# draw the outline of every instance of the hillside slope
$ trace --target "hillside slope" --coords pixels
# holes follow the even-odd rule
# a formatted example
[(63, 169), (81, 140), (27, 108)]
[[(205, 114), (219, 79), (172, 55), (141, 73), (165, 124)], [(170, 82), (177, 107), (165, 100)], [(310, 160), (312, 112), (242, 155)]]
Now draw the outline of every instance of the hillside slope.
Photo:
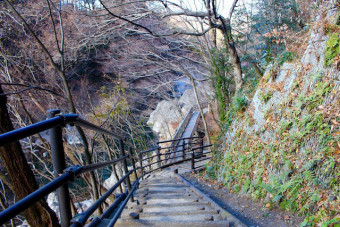
[(210, 176), (217, 177), (220, 182), (235, 192), (249, 194), (254, 198), (264, 200), (268, 208), (278, 204), (283, 209), (292, 211), (307, 217), (302, 225), (312, 225), (316, 223), (322, 223), (326, 225), (333, 223), (339, 223), (340, 217), (340, 110), (340, 74), (335, 57), (331, 64), (327, 63), (329, 57), (326, 52), (331, 48), (339, 48), (339, 43), (331, 44), (330, 38), (339, 37), (338, 7), (329, 5), (320, 7), (319, 14), (311, 29), (309, 41), (303, 57), (290, 63), (274, 64), (268, 67), (251, 102), (244, 108), (246, 104), (236, 99), (234, 106), (227, 115), (231, 120), (227, 124), (228, 128), (224, 136), (213, 161), (208, 169)]

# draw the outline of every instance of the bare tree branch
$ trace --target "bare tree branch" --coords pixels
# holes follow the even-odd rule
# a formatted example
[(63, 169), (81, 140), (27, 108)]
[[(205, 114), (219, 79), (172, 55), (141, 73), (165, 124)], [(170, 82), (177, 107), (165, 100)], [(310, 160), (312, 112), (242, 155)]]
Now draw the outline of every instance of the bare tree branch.
[(195, 12), (187, 10), (183, 10), (183, 11), (174, 12), (168, 13), (164, 15), (162, 15), (162, 18), (173, 16), (187, 16), (201, 18), (205, 18), (209, 16), (208, 12)]
[(13, 94), (17, 94), (31, 89), (36, 89), (49, 92), (55, 95), (60, 97), (64, 97), (64, 96), (60, 94), (53, 90), (36, 85), (29, 85), (17, 83), (1, 83), (2, 85), (13, 86), (22, 86), (27, 88), (14, 92), (12, 92), (0, 94), (1, 95)]
[(53, 58), (50, 53), (47, 49), (46, 47), (37, 36), (35, 33), (27, 23), (26, 21), (21, 15), (13, 6), (8, 0), (4, 0), (10, 7), (16, 16), (19, 18), (26, 28), (30, 33), (39, 45), (43, 50), (48, 57), (50, 61), (53, 66), (57, 71), (62, 72), (62, 71), (58, 65), (57, 65), (53, 59)]

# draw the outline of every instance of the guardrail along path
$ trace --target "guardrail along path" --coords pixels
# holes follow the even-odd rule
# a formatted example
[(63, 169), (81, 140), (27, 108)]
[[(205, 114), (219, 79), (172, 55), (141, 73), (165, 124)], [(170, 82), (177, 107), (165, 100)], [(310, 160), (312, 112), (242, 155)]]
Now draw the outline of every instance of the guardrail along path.
[[(61, 227), (102, 226), (229, 226), (233, 223), (237, 226), (243, 226), (238, 220), (218, 206), (215, 202), (197, 189), (178, 174), (190, 171), (195, 171), (205, 167), (205, 163), (212, 157), (212, 150), (204, 150), (213, 144), (203, 145), (203, 137), (192, 136), (197, 126), (199, 114), (191, 109), (181, 124), (174, 139), (170, 140), (157, 142), (157, 146), (145, 151), (136, 150), (131, 144), (124, 142), (126, 138), (122, 135), (118, 135), (82, 119), (76, 114), (60, 114), (60, 110), (50, 110), (49, 119), (18, 129), (0, 135), (0, 147), (46, 130), (50, 130), (50, 141), (55, 179), (0, 212), (0, 225), (5, 224), (26, 209), (52, 192), (57, 190), (60, 214)], [(66, 167), (63, 138), (63, 129), (66, 125), (83, 127), (111, 137), (110, 141), (119, 147), (119, 158), (81, 166), (77, 165)], [(123, 176), (110, 188), (102, 195), (86, 210), (76, 214), (72, 214), (70, 205), (69, 184), (83, 174), (120, 163), (123, 168)], [(114, 193), (118, 197), (109, 207), (104, 206), (109, 196)], [(118, 189), (124, 183), (126, 192), (118, 194)], [(99, 216), (94, 211), (105, 207), (104, 212)], [(159, 145), (172, 144), (166, 147)], [(132, 166), (128, 171), (128, 164)]]

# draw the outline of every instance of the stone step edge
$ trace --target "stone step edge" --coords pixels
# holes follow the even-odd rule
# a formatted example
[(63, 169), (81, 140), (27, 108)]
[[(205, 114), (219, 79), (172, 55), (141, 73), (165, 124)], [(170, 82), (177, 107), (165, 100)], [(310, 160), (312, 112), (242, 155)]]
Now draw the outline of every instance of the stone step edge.
[(187, 180), (185, 178), (178, 174), (175, 174), (175, 178), (176, 177), (181, 180), (193, 190), (194, 192), (203, 197), (203, 199), (210, 203), (213, 208), (217, 210), (220, 210), (220, 214), (224, 220), (225, 219), (226, 219), (231, 222), (234, 223), (235, 226), (240, 226), (244, 227), (248, 226), (246, 225), (241, 221), (233, 215), (231, 214), (220, 206), (203, 192), (197, 188)]
[(189, 190), (175, 191), (164, 191), (166, 190), (162, 191), (151, 190), (147, 191), (138, 191), (138, 189), (135, 193), (135, 196), (142, 196), (147, 194), (148, 195), (152, 194), (153, 195), (175, 195), (185, 193), (190, 193), (190, 191)]
[(151, 194), (153, 193), (145, 194), (139, 194), (135, 195), (135, 198), (144, 199), (162, 199), (185, 198), (198, 198), (196, 199), (203, 198), (193, 193), (188, 193), (184, 192), (181, 194), (164, 194), (166, 195), (158, 194)]
[(188, 188), (188, 186), (183, 184), (153, 184), (149, 185), (140, 185), (139, 189), (150, 188), (165, 188), (163, 187), (168, 188)]
[(185, 216), (189, 215), (204, 214), (218, 214), (220, 213), (216, 210), (193, 210), (191, 211), (185, 211), (167, 212), (144, 212), (140, 213), (140, 218), (154, 216), (181, 216), (185, 215)]
[(194, 227), (207, 227), (211, 226), (218, 227), (229, 227), (230, 225), (229, 221), (178, 221), (165, 221), (153, 220), (133, 219), (120, 219), (116, 222), (115, 226), (147, 226), (162, 227), (166, 226), (187, 227), (187, 226)]
[[(180, 207), (185, 206), (183, 207), (189, 206), (187, 207), (193, 206), (197, 206), (201, 205), (206, 206), (210, 206), (210, 203), (208, 202), (188, 202), (184, 203), (180, 203), (166, 204), (159, 203), (151, 204), (138, 205), (146, 208), (163, 207)], [(134, 207), (134, 204), (133, 206), (130, 207)]]

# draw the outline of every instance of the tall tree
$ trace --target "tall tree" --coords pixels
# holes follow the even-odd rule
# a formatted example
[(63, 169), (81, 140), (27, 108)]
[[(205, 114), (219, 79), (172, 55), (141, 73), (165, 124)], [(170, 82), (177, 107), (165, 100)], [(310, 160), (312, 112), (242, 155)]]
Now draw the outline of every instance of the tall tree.
[[(17, 198), (21, 199), (38, 189), (38, 186), (34, 176), (28, 164), (19, 142), (14, 142), (0, 147), (0, 155), (2, 160), (6, 167), (7, 171), (12, 184), (12, 188)], [(43, 199), (24, 211), (24, 214), (28, 223), (32, 226), (59, 226), (58, 220), (56, 214), (51, 210), (46, 201)], [(7, 106), (7, 99), (4, 93), (0, 84), (0, 134), (10, 131), (14, 129), (8, 113)]]
[(217, 9), (217, 4), (215, 0), (202, 0), (205, 7), (205, 11), (192, 11), (191, 9), (185, 8), (174, 3), (167, 2), (167, 4), (173, 4), (175, 7), (181, 9), (179, 10), (165, 13), (163, 17), (178, 16), (183, 16), (197, 19), (202, 21), (202, 24), (206, 24), (205, 20), (208, 20), (208, 28), (202, 27), (201, 31), (197, 32), (177, 31), (177, 33), (187, 35), (204, 36), (207, 32), (211, 31), (215, 32), (216, 29), (222, 33), (224, 39), (224, 43), (228, 52), (229, 62), (233, 68), (234, 77), (235, 85), (235, 93), (238, 94), (243, 84), (241, 62), (237, 51), (235, 42), (233, 37), (231, 23), (231, 19), (236, 6), (239, 0), (234, 0), (229, 12), (230, 15), (224, 16), (219, 13)]

